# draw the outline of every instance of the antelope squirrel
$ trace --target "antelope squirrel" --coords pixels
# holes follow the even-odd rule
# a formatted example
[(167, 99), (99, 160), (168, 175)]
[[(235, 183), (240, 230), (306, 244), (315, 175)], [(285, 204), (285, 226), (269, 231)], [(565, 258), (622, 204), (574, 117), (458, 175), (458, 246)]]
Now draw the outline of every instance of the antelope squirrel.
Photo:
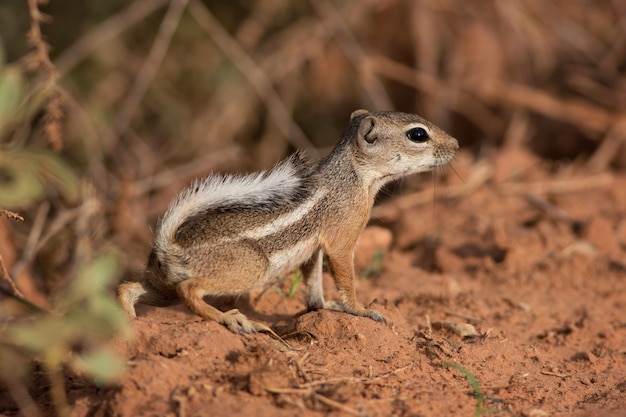
[[(137, 302), (156, 306), (173, 305), (180, 300), (193, 312), (207, 320), (217, 321), (236, 333), (247, 333), (268, 328), (248, 319), (236, 309), (223, 312), (205, 302), (204, 297), (242, 294), (300, 266), (308, 291), (306, 303), (308, 309), (334, 309), (385, 323), (385, 318), (375, 310), (367, 309), (355, 298), (353, 254), (360, 234), (367, 222), (377, 193), (386, 182), (411, 174), (428, 171), (450, 161), (458, 147), (457, 140), (419, 116), (397, 112), (372, 112), (356, 109), (341, 140), (331, 153), (317, 163), (308, 162), (297, 153), (268, 171), (241, 176), (231, 175), (213, 175), (194, 182), (174, 199), (156, 226), (153, 246), (142, 281), (121, 283), (117, 295), (129, 316), (136, 317), (134, 306)], [(322, 284), (322, 255), (327, 254), (329, 266), (341, 296), (341, 303), (325, 301)]]

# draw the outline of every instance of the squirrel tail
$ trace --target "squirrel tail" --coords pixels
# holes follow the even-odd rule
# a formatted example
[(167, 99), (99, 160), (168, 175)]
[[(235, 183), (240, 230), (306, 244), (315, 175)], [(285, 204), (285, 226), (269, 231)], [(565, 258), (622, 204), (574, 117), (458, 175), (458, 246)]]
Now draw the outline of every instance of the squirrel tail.
[(139, 282), (125, 282), (120, 285), (118, 289), (117, 294), (123, 308), (129, 316), (136, 318), (135, 305), (136, 303), (140, 303), (155, 306), (163, 307), (177, 304), (181, 301), (177, 297), (173, 297), (163, 293), (154, 288), (148, 281), (143, 281)]

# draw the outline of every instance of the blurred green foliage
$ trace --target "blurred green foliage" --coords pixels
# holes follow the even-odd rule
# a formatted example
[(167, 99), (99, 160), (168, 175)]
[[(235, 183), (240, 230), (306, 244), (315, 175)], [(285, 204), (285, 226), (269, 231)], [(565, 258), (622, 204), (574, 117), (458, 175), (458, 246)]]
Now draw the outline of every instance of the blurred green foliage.
[[(0, 153), (0, 208), (11, 209), (19, 209), (42, 201), (46, 196), (46, 190), (50, 187), (70, 205), (75, 205), (79, 202), (80, 192), (80, 180), (77, 174), (70, 166), (63, 156), (44, 148), (32, 147), (25, 147), (21, 144), (8, 142)], [(12, 130), (13, 131), (20, 125), (27, 124), (40, 111), (42, 92), (37, 89), (27, 89), (28, 80), (19, 64), (7, 65), (0, 59), (0, 144)], [(4, 55), (0, 44), (0, 58)]]
[(44, 149), (7, 151), (0, 154), (0, 206), (9, 209), (18, 209), (43, 200), (46, 195), (46, 188), (51, 187), (62, 196), (68, 204), (73, 205), (79, 202), (80, 192), (80, 180), (74, 170), (57, 154)]
[[(124, 361), (106, 347), (107, 342), (116, 337), (129, 338), (131, 334), (125, 315), (108, 289), (118, 280), (120, 272), (118, 256), (112, 251), (104, 251), (89, 262), (81, 266), (67, 288), (62, 291), (56, 296), (48, 313), (41, 313), (27, 320), (20, 320), (3, 327), (0, 334), (0, 377), (5, 381), (25, 376), (32, 363), (33, 358), (40, 360), (45, 370), (50, 374), (55, 374), (61, 371), (64, 366), (68, 366), (91, 377), (99, 384), (109, 384), (124, 370)], [(63, 387), (54, 387), (58, 391), (62, 391)], [(52, 379), (52, 384), (60, 383)]]

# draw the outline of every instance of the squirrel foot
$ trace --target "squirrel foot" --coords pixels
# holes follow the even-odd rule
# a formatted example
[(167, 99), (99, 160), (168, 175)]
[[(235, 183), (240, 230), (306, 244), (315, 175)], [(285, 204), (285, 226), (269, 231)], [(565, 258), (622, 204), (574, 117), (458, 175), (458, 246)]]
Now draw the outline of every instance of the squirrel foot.
[(250, 320), (237, 309), (232, 309), (222, 314), (219, 320), (219, 322), (225, 326), (234, 333), (241, 334), (255, 333), (259, 331), (265, 331), (270, 328), (264, 325)]
[[(362, 317), (366, 317), (378, 322), (384, 323), (386, 324), (387, 322), (384, 316), (376, 310), (372, 309), (366, 309), (352, 310), (348, 308), (343, 304), (335, 301), (324, 301), (323, 308), (329, 310), (334, 311), (345, 312), (353, 315)], [(309, 308), (309, 311), (316, 310), (319, 308)]]
[(291, 348), (291, 346), (281, 337), (266, 325), (250, 320), (242, 313), (237, 309), (233, 309), (221, 314), (219, 322), (227, 327), (228, 329), (237, 334), (247, 334), (259, 332), (267, 333), (285, 345), (286, 347)]
[(376, 310), (372, 309), (364, 309), (360, 310), (356, 310), (354, 311), (344, 310), (346, 312), (357, 316), (370, 318), (372, 320), (386, 324), (388, 322), (387, 321), (383, 315)]

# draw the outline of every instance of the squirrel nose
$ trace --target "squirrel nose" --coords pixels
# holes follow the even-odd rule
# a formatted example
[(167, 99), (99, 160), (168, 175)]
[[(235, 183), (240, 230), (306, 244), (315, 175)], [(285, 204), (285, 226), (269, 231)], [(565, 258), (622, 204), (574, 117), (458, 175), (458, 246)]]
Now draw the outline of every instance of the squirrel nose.
[(458, 140), (455, 138), (451, 137), (451, 141), (450, 147), (454, 150), (458, 150), (459, 148)]

